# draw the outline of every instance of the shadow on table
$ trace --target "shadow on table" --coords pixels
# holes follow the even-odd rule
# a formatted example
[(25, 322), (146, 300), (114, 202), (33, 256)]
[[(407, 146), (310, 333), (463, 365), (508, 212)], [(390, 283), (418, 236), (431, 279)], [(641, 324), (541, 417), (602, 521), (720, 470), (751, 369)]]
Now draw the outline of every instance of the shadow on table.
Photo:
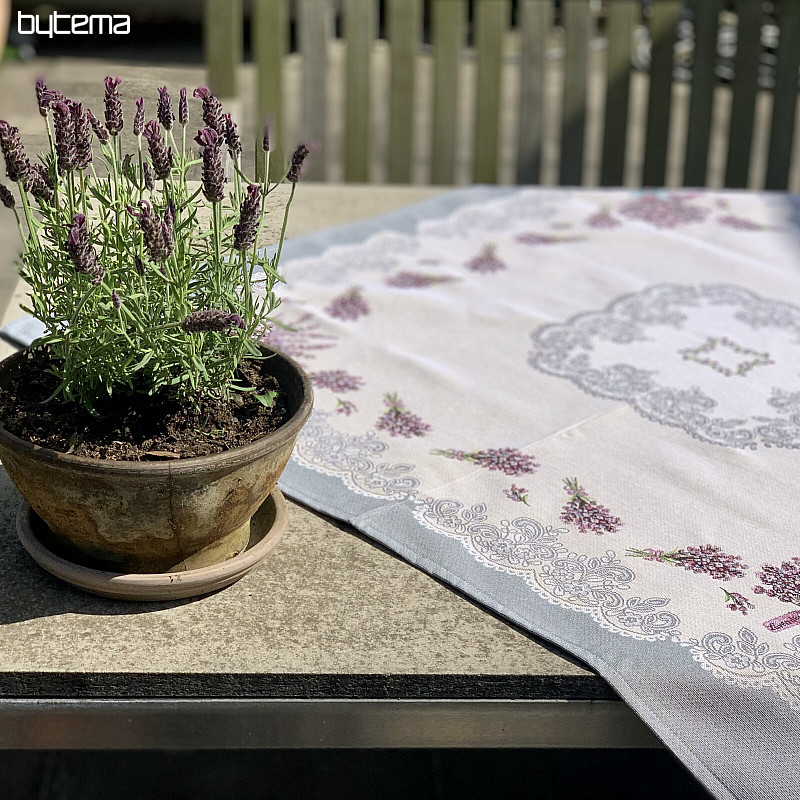
[(72, 587), (51, 575), (36, 564), (23, 548), (16, 534), (16, 515), (19, 502), (19, 495), (4, 469), (0, 468), (0, 584), (3, 588), (3, 601), (0, 605), (0, 626), (27, 620), (70, 613), (107, 616), (148, 613), (176, 607), (195, 601), (200, 598), (159, 602), (139, 603), (108, 599), (88, 594)]

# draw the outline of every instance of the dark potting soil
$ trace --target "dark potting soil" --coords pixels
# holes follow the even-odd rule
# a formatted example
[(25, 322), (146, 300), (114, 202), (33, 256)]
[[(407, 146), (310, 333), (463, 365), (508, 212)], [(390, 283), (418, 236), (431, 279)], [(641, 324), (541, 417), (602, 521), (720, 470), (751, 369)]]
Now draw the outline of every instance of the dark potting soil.
[[(117, 393), (97, 407), (98, 417), (73, 403), (65, 404), (58, 399), (42, 404), (58, 385), (57, 378), (45, 372), (50, 360), (44, 351), (35, 351), (19, 361), (17, 367), (0, 382), (0, 425), (16, 436), (40, 446), (75, 455), (113, 460), (148, 461), (211, 455), (252, 442), (275, 430), (287, 420), (288, 415), (277, 380), (269, 374), (269, 361), (246, 361), (239, 368), (238, 384), (256, 387), (256, 392), (235, 392), (229, 402), (206, 397), (196, 409), (166, 398), (139, 393), (128, 395)], [(278, 391), (272, 407), (266, 407), (252, 395)]]

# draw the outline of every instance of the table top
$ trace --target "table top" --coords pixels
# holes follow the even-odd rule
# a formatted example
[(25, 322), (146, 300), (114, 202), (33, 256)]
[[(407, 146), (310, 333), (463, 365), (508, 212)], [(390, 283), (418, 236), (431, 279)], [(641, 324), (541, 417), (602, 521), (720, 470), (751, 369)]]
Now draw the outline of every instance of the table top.
[[(518, 630), (345, 526), (290, 502), (289, 529), (279, 546), (257, 570), (218, 594), (192, 601), (139, 605), (95, 598), (68, 587), (40, 570), (19, 547), (13, 528), (19, 497), (4, 472), (0, 476), (0, 578), (5, 589), (0, 613), (0, 694), (5, 697), (194, 697), (439, 698), (615, 699), (607, 683), (566, 654)], [(442, 191), (428, 187), (306, 184), (297, 193), (287, 233), (291, 237), (409, 205)], [(2, 324), (19, 316), (23, 287), (16, 287)], [(0, 232), (3, 242), (15, 242), (6, 218)], [(10, 261), (11, 247), (5, 247), (1, 259)], [(12, 350), (3, 342), (0, 356)]]

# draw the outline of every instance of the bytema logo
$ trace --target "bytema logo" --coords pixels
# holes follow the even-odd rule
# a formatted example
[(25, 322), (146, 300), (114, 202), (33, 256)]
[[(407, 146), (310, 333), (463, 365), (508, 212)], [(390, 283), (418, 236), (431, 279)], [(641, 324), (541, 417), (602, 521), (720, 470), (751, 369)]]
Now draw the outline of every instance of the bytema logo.
[(29, 35), (38, 34), (51, 38), (55, 35), (82, 35), (105, 34), (122, 35), (130, 33), (130, 15), (83, 15), (79, 14), (71, 15), (54, 11), (47, 17), (31, 14), (24, 14), (18, 11), (17, 20), (17, 30), (20, 35)]

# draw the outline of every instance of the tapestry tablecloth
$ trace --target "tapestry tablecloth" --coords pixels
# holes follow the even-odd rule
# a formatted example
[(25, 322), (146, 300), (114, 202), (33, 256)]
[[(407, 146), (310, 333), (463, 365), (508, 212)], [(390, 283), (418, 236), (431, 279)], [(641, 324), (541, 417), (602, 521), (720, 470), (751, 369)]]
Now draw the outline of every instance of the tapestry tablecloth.
[[(372, 220), (301, 237), (284, 245), (285, 298), (266, 341), (296, 358), (309, 372), (316, 391), (315, 410), (279, 483), (285, 494), (348, 523), (527, 630), (554, 642), (595, 668), (717, 798), (800, 798), (800, 489), (800, 198), (782, 194), (472, 187)], [(26, 344), (36, 332), (28, 320), (4, 334)]]
[(800, 201), (783, 194), (474, 188), (454, 192), (376, 220), (313, 234), (286, 244), (283, 268), (288, 290), (276, 317), (291, 330), (275, 326), (267, 340), (293, 356), (310, 372), (316, 395), (315, 413), (302, 434), (280, 485), (288, 495), (355, 527), (524, 628), (553, 641), (597, 669), (717, 798), (800, 798), (800, 532), (798, 525), (800, 450)]

